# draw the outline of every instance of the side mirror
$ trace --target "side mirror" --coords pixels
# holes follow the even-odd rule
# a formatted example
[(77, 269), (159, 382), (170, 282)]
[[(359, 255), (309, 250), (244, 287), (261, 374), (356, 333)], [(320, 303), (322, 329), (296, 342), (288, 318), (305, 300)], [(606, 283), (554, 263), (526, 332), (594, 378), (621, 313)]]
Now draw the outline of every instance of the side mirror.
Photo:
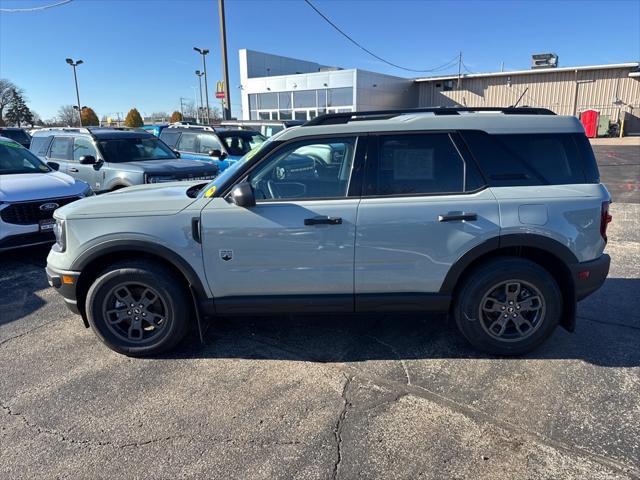
[(224, 160), (227, 156), (227, 154), (218, 149), (213, 149), (215, 150), (210, 150), (208, 151), (208, 155), (212, 157), (216, 157), (220, 160)]
[(252, 186), (247, 182), (243, 182), (238, 184), (232, 189), (231, 194), (231, 198), (234, 203), (239, 206), (246, 208), (250, 208), (256, 205), (255, 197)]
[(60, 167), (60, 165), (59, 164), (55, 162), (50, 162), (50, 161), (45, 163), (53, 170), (58, 171)]
[(181, 155), (179, 151), (177, 150), (173, 150), (173, 151), (177, 158), (181, 158)]
[(96, 158), (94, 156), (90, 155), (84, 155), (79, 158), (79, 163), (82, 164), (87, 165), (96, 164), (97, 162)]

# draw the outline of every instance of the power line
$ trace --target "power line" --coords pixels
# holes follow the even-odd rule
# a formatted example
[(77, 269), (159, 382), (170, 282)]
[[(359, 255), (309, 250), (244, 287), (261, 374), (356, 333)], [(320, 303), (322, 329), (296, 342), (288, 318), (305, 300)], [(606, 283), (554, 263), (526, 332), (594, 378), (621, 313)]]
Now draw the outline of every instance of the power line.
[(32, 12), (44, 10), (64, 5), (69, 3), (74, 0), (63, 0), (63, 1), (53, 4), (46, 5), (38, 7), (26, 8), (0, 8), (0, 12), (5, 13), (19, 13)]
[(435, 72), (451, 67), (458, 62), (458, 54), (449, 61), (439, 66), (429, 69), (415, 69), (404, 67), (386, 60), (365, 47), (351, 37), (341, 29), (317, 8), (312, 4), (310, 0), (304, 0), (310, 7), (330, 25), (343, 36), (352, 43), (373, 57), (391, 66), (405, 71), (422, 73)]

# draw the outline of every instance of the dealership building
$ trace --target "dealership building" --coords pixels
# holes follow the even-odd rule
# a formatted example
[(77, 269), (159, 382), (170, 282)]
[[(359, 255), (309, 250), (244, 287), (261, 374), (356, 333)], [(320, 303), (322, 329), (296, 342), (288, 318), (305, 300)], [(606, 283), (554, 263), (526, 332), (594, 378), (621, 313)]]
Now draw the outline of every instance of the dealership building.
[(640, 134), (640, 62), (585, 66), (541, 68), (527, 70), (487, 73), (470, 73), (409, 79), (357, 69), (347, 69), (322, 65), (312, 62), (243, 49), (239, 51), (240, 63), (242, 114), (244, 119), (290, 119), (307, 120), (324, 113), (404, 108), (465, 106), (472, 107), (522, 105), (547, 108), (562, 115), (577, 115), (586, 110), (598, 110), (602, 119), (609, 121), (625, 120), (625, 134)]

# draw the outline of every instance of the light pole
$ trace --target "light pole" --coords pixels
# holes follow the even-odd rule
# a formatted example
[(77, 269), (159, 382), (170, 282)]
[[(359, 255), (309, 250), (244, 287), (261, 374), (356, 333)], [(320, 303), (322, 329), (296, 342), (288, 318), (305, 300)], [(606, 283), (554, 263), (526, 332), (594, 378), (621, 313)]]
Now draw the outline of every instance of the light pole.
[(79, 125), (82, 127), (81, 109), (79, 96), (78, 79), (77, 81), (76, 67), (82, 64), (84, 62), (81, 60), (77, 60), (75, 63), (72, 58), (67, 58), (66, 63), (72, 66), (73, 70), (75, 85), (77, 100), (77, 105), (79, 120)]
[[(199, 84), (200, 104), (200, 111), (199, 109), (200, 114), (202, 114), (202, 110), (204, 106), (203, 104), (202, 89), (202, 76), (205, 74), (199, 70), (196, 70), (195, 73), (198, 76), (199, 80)], [(206, 85), (206, 79), (205, 81), (205, 87)]]
[(229, 87), (228, 65), (227, 58), (226, 30), (224, 0), (218, 0), (220, 28), (221, 47), (224, 88), (224, 98), (223, 119), (227, 120), (231, 120), (231, 109)]
[(205, 56), (209, 53), (209, 49), (201, 49), (197, 47), (193, 47), (194, 50), (201, 54), (203, 63), (203, 70), (205, 85), (206, 110), (207, 125), (210, 124), (210, 114), (209, 103), (208, 88), (208, 84), (206, 66)]

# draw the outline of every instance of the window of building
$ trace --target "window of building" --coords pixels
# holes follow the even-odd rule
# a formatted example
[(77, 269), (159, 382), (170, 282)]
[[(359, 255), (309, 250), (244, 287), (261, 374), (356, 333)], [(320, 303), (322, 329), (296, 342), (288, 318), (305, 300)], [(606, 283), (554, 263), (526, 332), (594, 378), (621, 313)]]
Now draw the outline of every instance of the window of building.
[(290, 110), (280, 110), (279, 115), (279, 119), (282, 120), (291, 120), (292, 118), (292, 111)]
[(249, 94), (249, 109), (252, 110), (257, 110), (258, 108), (258, 101), (257, 94)]
[(278, 94), (274, 92), (270, 92), (268, 93), (262, 93), (258, 95), (258, 101), (259, 109), (278, 109)]
[(445, 80), (443, 83), (443, 91), (452, 91), (456, 89), (457, 87), (457, 80)]
[(310, 107), (315, 108), (317, 100), (316, 99), (316, 90), (307, 90), (305, 91), (297, 91), (293, 92), (293, 100), (295, 108), (301, 108)]
[(352, 106), (354, 102), (353, 101), (353, 87), (344, 87), (342, 88), (333, 88), (327, 90), (327, 105), (335, 107), (336, 106)]
[(448, 134), (441, 133), (437, 134), (393, 135), (379, 137), (379, 152), (377, 160), (367, 166), (367, 195), (397, 195), (451, 193), (461, 192), (465, 190), (464, 180), (465, 168), (463, 159), (459, 155)]
[(295, 120), (299, 120), (306, 121), (307, 119), (307, 112), (305, 111), (295, 111), (294, 114), (294, 118)]
[(292, 97), (292, 92), (279, 92), (278, 95), (279, 103), (279, 107), (277, 107), (281, 110), (290, 110), (292, 107), (292, 102), (291, 95)]

